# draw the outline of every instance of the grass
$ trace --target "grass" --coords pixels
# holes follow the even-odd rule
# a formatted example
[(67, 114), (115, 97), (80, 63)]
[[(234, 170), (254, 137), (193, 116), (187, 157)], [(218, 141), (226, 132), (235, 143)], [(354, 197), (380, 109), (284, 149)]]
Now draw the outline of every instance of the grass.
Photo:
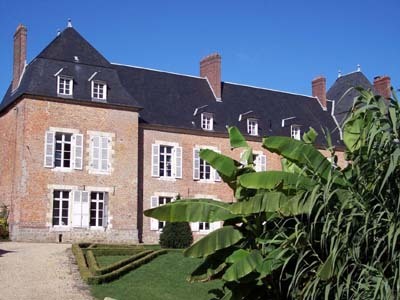
[(103, 299), (107, 296), (120, 300), (175, 300), (179, 299), (192, 300), (213, 299), (213, 295), (208, 293), (209, 290), (217, 288), (222, 285), (221, 281), (204, 283), (187, 283), (186, 278), (196, 267), (199, 264), (200, 260), (183, 257), (182, 252), (169, 252), (169, 253), (158, 257), (149, 263), (135, 270), (115, 281), (107, 284), (95, 285), (91, 287), (92, 293), (97, 299)]
[(98, 264), (101, 268), (112, 264), (119, 261), (126, 259), (130, 257), (129, 255), (118, 255), (114, 256), (96, 256), (96, 260)]

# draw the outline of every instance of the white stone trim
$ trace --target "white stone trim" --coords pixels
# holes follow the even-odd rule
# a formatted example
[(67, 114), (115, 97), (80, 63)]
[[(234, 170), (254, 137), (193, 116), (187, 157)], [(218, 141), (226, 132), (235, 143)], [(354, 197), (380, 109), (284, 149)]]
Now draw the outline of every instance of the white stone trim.
[(153, 196), (164, 197), (170, 197), (175, 198), (177, 197), (179, 193), (171, 192), (155, 192), (154, 191)]
[(56, 132), (68, 133), (75, 134), (79, 134), (80, 132), (80, 130), (78, 129), (69, 128), (53, 127), (49, 127), (49, 131)]

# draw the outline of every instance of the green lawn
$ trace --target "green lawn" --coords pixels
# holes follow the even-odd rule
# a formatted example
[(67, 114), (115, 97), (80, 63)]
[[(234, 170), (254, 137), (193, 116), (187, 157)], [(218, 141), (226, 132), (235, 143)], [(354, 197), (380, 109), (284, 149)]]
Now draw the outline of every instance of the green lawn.
[(201, 260), (186, 258), (179, 252), (172, 252), (160, 256), (149, 263), (129, 273), (118, 280), (107, 284), (97, 285), (93, 285), (91, 288), (93, 296), (99, 299), (103, 299), (107, 296), (120, 300), (177, 300), (181, 299), (190, 300), (201, 300), (212, 299), (213, 295), (208, 293), (209, 290), (217, 288), (223, 284), (219, 281), (218, 282), (198, 283), (188, 283), (185, 278), (192, 272)]
[(96, 259), (97, 262), (100, 268), (105, 267), (119, 261), (126, 259), (130, 257), (129, 255), (119, 255), (117, 256), (97, 256)]

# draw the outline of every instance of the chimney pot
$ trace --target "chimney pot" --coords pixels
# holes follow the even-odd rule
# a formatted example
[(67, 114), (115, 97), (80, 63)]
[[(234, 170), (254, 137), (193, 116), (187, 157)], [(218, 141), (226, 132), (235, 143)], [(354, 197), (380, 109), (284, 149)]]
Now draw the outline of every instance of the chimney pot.
[(27, 34), (27, 30), (25, 26), (21, 24), (19, 24), (14, 35), (14, 43), (13, 66), (13, 75), (12, 88), (13, 92), (18, 86), (26, 63), (26, 48)]
[(391, 79), (389, 76), (383, 75), (385, 76), (375, 76), (374, 79), (374, 88), (377, 94), (378, 94), (384, 97), (385, 98), (390, 98), (391, 96)]
[(326, 89), (326, 78), (322, 76), (318, 76), (312, 80), (312, 96), (317, 98), (324, 110), (325, 109), (327, 108)]
[(217, 99), (221, 99), (221, 57), (218, 53), (214, 53), (203, 58), (200, 62), (200, 76), (202, 77), (206, 77), (208, 80), (210, 84), (215, 96)]

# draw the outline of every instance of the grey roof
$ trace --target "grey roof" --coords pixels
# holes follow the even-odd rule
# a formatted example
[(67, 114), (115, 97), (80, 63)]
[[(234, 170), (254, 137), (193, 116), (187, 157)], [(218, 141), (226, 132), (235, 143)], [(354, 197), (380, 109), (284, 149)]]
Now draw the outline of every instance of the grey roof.
[[(354, 98), (360, 94), (356, 90), (350, 88), (357, 87), (361, 87), (365, 89), (369, 89), (373, 90), (373, 86), (365, 76), (362, 72), (358, 71), (339, 77), (327, 92), (327, 98), (330, 100), (335, 100), (335, 116), (339, 123), (342, 124), (346, 118), (351, 109), (353, 104)], [(347, 90), (352, 89), (349, 91)]]
[[(259, 125), (259, 132), (260, 136), (273, 135), (290, 135), (290, 125), (299, 125), (303, 127), (302, 131), (312, 127), (319, 132), (318, 143), (324, 145), (324, 138), (320, 127), (327, 128), (333, 132), (333, 139), (336, 144), (340, 144), (339, 133), (330, 112), (330, 107), (325, 112), (316, 98), (297, 94), (224, 82), (222, 84), (222, 102), (218, 102), (213, 95), (208, 83), (204, 78), (182, 75), (130, 66), (114, 65), (120, 75), (121, 80), (133, 98), (138, 99), (139, 104), (144, 108), (140, 114), (141, 122), (145, 123), (201, 130), (201, 112), (208, 112), (214, 114), (214, 132), (226, 132), (226, 126), (237, 126), (243, 132), (247, 132), (247, 118), (257, 118)], [(250, 111), (253, 113), (246, 114), (243, 120), (239, 123), (239, 115)], [(286, 121), (282, 128), (282, 119), (296, 117)], [(200, 108), (195, 117), (194, 114), (196, 108)]]
[[(100, 54), (73, 28), (67, 28), (58, 36), (34, 59), (27, 65), (20, 84), (18, 88), (11, 94), (11, 85), (0, 104), (0, 111), (3, 110), (23, 94), (29, 94), (39, 96), (57, 98), (57, 76), (54, 75), (61, 70), (60, 75), (67, 75), (72, 77), (74, 81), (73, 94), (73, 99), (77, 101), (92, 102), (91, 93), (91, 84), (88, 80), (96, 71), (97, 73), (94, 77), (95, 80), (101, 80), (107, 82), (107, 103), (114, 105), (128, 106), (140, 108), (136, 100), (129, 94), (121, 83), (118, 73), (108, 61)], [(75, 61), (74, 56), (78, 56), (79, 62)]]
[[(226, 133), (226, 126), (236, 125), (245, 133), (247, 129), (247, 117), (258, 119), (260, 136), (273, 135), (290, 135), (290, 125), (301, 125), (304, 132), (310, 126), (319, 131), (318, 144), (325, 144), (321, 127), (331, 130), (334, 144), (341, 145), (339, 133), (330, 112), (331, 108), (329, 103), (328, 110), (324, 111), (316, 98), (297, 94), (224, 82), (222, 84), (222, 103), (216, 100), (206, 79), (197, 77), (110, 63), (73, 28), (67, 28), (57, 37), (27, 66), (20, 85), (14, 93), (8, 90), (0, 106), (0, 112), (10, 105), (22, 94), (59, 98), (56, 91), (57, 81), (56, 73), (72, 76), (74, 81), (73, 100), (88, 102), (92, 102), (89, 78), (96, 72), (95, 79), (101, 80), (107, 83), (108, 90), (107, 103), (143, 109), (140, 113), (140, 124), (149, 124), (202, 131), (200, 121), (202, 111), (212, 113), (215, 121), (214, 132)], [(246, 114), (243, 120), (239, 122), (239, 114)], [(282, 119), (291, 118), (285, 122), (282, 128)], [(194, 115), (196, 108), (198, 113)]]

